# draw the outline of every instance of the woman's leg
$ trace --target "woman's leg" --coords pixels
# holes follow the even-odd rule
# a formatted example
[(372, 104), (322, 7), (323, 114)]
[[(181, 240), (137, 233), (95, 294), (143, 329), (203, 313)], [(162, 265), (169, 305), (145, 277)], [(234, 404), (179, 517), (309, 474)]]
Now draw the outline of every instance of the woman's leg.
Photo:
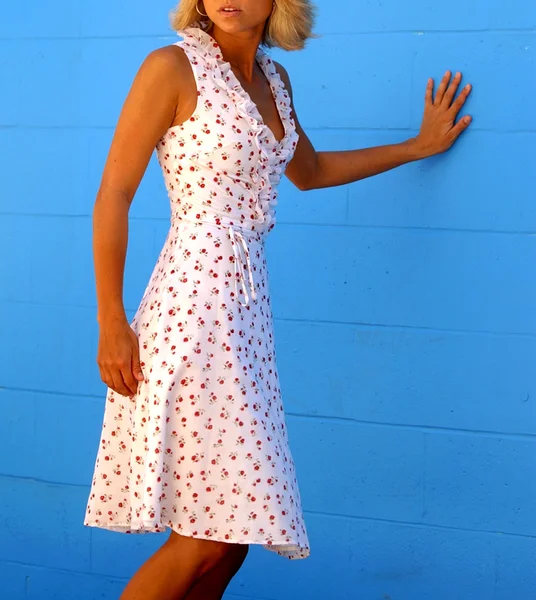
[(172, 531), (167, 541), (137, 571), (127, 585), (119, 600), (184, 600), (200, 578), (218, 565), (221, 561), (237, 552), (235, 544), (205, 540), (183, 536)]
[(226, 589), (231, 580), (241, 567), (244, 562), (250, 547), (246, 544), (229, 544), (233, 547), (219, 563), (199, 579), (184, 600), (221, 600)]

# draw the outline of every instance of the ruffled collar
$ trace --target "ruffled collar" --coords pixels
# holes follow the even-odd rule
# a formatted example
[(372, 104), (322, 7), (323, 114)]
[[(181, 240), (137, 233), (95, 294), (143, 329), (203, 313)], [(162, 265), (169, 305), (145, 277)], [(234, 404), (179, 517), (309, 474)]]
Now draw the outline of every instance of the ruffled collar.
[(234, 73), (229, 62), (224, 60), (222, 50), (218, 43), (207, 31), (209, 24), (205, 21), (198, 21), (177, 33), (195, 45), (197, 50), (216, 73), (217, 78), (229, 88), (234, 98), (245, 110), (278, 149), (289, 141), (294, 128), (290, 113), (290, 99), (278, 72), (272, 60), (260, 45), (257, 50), (256, 60), (269, 83), (284, 130), (284, 136), (279, 142), (265, 123), (257, 107)]
[(299, 138), (291, 111), (290, 96), (272, 60), (260, 46), (257, 51), (256, 59), (269, 83), (285, 133), (279, 142), (264, 122), (255, 104), (234, 73), (229, 62), (225, 61), (219, 43), (206, 31), (208, 23), (200, 21), (178, 32), (183, 39), (211, 69), (214, 83), (231, 96), (239, 114), (248, 120), (260, 153), (259, 161), (252, 176), (257, 192), (257, 223), (264, 225), (262, 231), (266, 234), (275, 226), (275, 207), (277, 203), (277, 186), (297, 144)]
[[(207, 32), (211, 25), (206, 21), (196, 21), (186, 28), (176, 33), (182, 36), (186, 35), (193, 37), (197, 40), (199, 48), (203, 48), (208, 55), (221, 62), (226, 62), (223, 58), (223, 54), (218, 42)], [(260, 45), (257, 51), (257, 59), (266, 56), (266, 53)]]

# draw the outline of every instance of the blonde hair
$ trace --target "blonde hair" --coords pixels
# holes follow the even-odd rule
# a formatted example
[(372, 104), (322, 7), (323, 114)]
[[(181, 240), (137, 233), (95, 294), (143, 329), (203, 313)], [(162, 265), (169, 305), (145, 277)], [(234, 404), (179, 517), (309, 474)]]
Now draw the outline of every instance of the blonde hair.
[[(315, 6), (308, 0), (275, 0), (274, 8), (266, 24), (261, 44), (268, 47), (278, 47), (285, 50), (298, 50), (304, 48), (307, 39), (317, 37), (312, 31), (315, 14)], [(207, 17), (203, 17), (196, 11), (196, 5), (199, 0), (181, 0), (171, 15), (171, 22), (174, 30), (179, 31), (193, 25), (197, 21), (203, 20), (212, 26), (212, 21)], [(204, 11), (204, 6), (199, 8)]]

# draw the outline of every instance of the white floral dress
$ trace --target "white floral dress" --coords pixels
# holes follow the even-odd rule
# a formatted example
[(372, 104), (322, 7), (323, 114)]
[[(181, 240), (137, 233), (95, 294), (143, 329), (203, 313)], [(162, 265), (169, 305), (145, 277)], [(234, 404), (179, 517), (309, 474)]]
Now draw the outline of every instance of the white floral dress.
[(306, 558), (310, 551), (293, 460), (290, 450), (279, 383), (264, 241), (275, 224), (277, 185), (294, 152), (298, 140), (288, 94), (271, 58), (260, 47), (256, 58), (269, 83), (286, 133), (278, 143), (212, 38), (198, 23), (180, 32), (180, 43), (190, 61), (197, 82), (198, 104), (189, 121), (169, 129), (155, 147), (171, 202), (171, 227), (131, 326), (138, 336), (143, 377), (132, 400), (108, 388), (99, 447), (84, 524), (127, 533), (158, 532), (170, 528), (182, 535), (233, 543), (258, 544), (289, 559)]

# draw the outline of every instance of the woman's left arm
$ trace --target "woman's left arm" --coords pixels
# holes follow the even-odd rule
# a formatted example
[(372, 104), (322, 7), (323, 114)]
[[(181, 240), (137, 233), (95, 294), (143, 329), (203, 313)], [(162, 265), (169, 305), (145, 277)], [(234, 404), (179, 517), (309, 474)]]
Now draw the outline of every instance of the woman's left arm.
[(292, 89), (288, 74), (280, 64), (275, 63), (291, 97), (293, 115), (300, 138), (293, 157), (286, 170), (287, 177), (301, 190), (308, 190), (341, 185), (376, 175), (416, 160), (420, 160), (447, 151), (459, 136), (470, 124), (472, 117), (466, 116), (454, 124), (456, 118), (471, 90), (470, 85), (465, 86), (459, 96), (454, 100), (461, 78), (461, 73), (457, 73), (450, 84), (451, 73), (447, 70), (433, 98), (434, 81), (429, 79), (426, 87), (424, 116), (419, 134), (403, 142), (368, 148), (344, 151), (316, 151), (298, 121), (292, 98)]

